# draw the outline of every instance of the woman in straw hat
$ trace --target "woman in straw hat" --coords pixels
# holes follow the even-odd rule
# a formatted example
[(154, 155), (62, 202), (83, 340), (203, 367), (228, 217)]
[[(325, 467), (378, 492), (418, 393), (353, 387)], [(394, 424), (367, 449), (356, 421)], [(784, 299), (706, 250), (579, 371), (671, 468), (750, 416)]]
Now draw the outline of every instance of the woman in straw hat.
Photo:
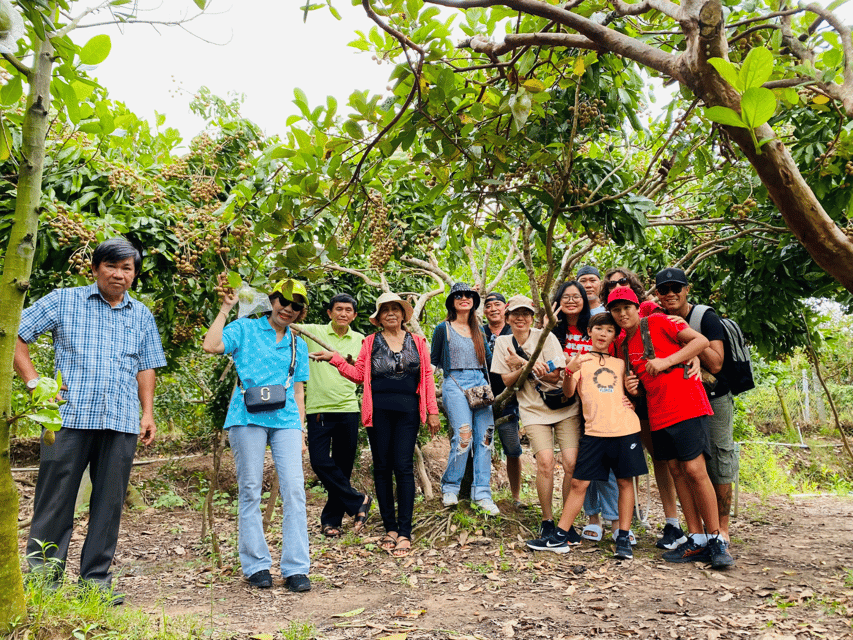
[[(346, 378), (358, 384), (363, 383), (362, 421), (366, 428), (373, 458), (375, 492), (386, 533), (379, 545), (396, 557), (405, 557), (410, 553), (415, 489), (413, 462), (414, 449), (420, 425), (427, 421), (431, 435), (435, 435), (440, 426), (429, 351), (426, 340), (406, 330), (404, 324), (412, 318), (412, 306), (395, 293), (383, 293), (376, 301), (376, 308), (369, 321), (382, 329), (364, 339), (357, 361), (351, 366), (337, 351), (312, 352), (311, 357), (317, 360), (328, 361)], [(394, 500), (394, 479), (397, 485), (397, 505)]]

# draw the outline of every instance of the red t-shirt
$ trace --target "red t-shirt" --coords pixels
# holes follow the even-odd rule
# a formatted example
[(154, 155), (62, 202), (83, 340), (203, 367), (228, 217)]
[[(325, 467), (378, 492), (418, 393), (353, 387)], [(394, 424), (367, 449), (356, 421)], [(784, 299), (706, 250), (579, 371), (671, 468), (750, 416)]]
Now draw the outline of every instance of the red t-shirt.
[(568, 325), (566, 335), (566, 342), (564, 346), (564, 350), (567, 361), (576, 355), (581, 355), (590, 352), (592, 348), (591, 338), (586, 337), (576, 326)]
[[(713, 414), (708, 398), (701, 381), (695, 378), (684, 379), (684, 369), (677, 367), (653, 377), (645, 371), (646, 360), (642, 356), (644, 350), (640, 327), (627, 343), (628, 353), (632, 368), (641, 381), (646, 392), (651, 430), (659, 430), (679, 422), (700, 416)], [(678, 332), (682, 329), (662, 314), (654, 314), (648, 317), (649, 331), (657, 358), (664, 358), (679, 351), (682, 347), (677, 337)], [(618, 338), (620, 356), (625, 342), (624, 334)]]

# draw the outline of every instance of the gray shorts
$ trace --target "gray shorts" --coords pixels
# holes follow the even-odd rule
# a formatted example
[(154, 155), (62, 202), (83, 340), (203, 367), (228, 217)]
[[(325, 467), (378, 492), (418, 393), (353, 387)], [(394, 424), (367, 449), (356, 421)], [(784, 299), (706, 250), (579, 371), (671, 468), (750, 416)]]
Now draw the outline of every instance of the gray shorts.
[(733, 397), (730, 393), (710, 400), (714, 415), (706, 418), (711, 456), (707, 463), (708, 473), (713, 484), (723, 485), (733, 483), (737, 478), (739, 466), (739, 460), (733, 440)]

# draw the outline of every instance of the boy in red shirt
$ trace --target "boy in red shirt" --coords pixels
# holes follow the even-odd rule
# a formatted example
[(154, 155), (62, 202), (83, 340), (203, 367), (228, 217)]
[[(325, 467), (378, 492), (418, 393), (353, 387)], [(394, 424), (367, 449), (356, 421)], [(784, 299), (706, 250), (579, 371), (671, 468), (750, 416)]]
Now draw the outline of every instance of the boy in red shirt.
[(585, 422), (584, 433), (580, 441), (577, 462), (560, 521), (554, 533), (549, 536), (526, 542), (530, 549), (566, 553), (572, 543), (568, 541), (569, 529), (582, 508), (586, 491), (592, 480), (606, 480), (612, 468), (616, 477), (619, 491), (618, 498), (619, 529), (616, 536), (616, 558), (632, 560), (633, 556), (629, 535), (629, 531), (634, 505), (633, 477), (648, 473), (640, 437), (639, 418), (625, 401), (625, 362), (608, 354), (620, 328), (610, 314), (605, 312), (594, 316), (589, 321), (588, 330), (591, 340), (591, 352), (573, 355), (567, 366), (563, 385), (564, 395), (571, 397), (577, 392), (582, 403)]
[(637, 295), (628, 287), (619, 287), (609, 294), (607, 308), (625, 333), (617, 342), (617, 352), (623, 355), (626, 349), (633, 372), (628, 374), (626, 387), (631, 394), (637, 393), (640, 381), (646, 391), (652, 439), (656, 460), (666, 460), (683, 510), (689, 533), (687, 541), (674, 550), (664, 553), (663, 558), (668, 562), (710, 561), (712, 568), (725, 568), (735, 564), (719, 534), (719, 518), (714, 490), (707, 472), (704, 456), (708, 455), (705, 420), (712, 411), (700, 380), (685, 375), (684, 364), (708, 347), (708, 340), (688, 326), (674, 323), (663, 314), (652, 314), (646, 319), (655, 357), (649, 360), (645, 359)]

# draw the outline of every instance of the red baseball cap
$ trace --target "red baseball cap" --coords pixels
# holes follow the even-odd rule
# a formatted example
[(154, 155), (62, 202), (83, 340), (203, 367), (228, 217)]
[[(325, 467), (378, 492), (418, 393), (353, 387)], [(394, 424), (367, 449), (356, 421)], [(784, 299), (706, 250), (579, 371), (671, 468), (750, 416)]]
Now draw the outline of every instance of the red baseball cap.
[(608, 296), (607, 307), (609, 310), (617, 302), (629, 302), (639, 307), (639, 302), (637, 296), (631, 288), (627, 286), (621, 286), (623, 287), (618, 287), (612, 290)]

